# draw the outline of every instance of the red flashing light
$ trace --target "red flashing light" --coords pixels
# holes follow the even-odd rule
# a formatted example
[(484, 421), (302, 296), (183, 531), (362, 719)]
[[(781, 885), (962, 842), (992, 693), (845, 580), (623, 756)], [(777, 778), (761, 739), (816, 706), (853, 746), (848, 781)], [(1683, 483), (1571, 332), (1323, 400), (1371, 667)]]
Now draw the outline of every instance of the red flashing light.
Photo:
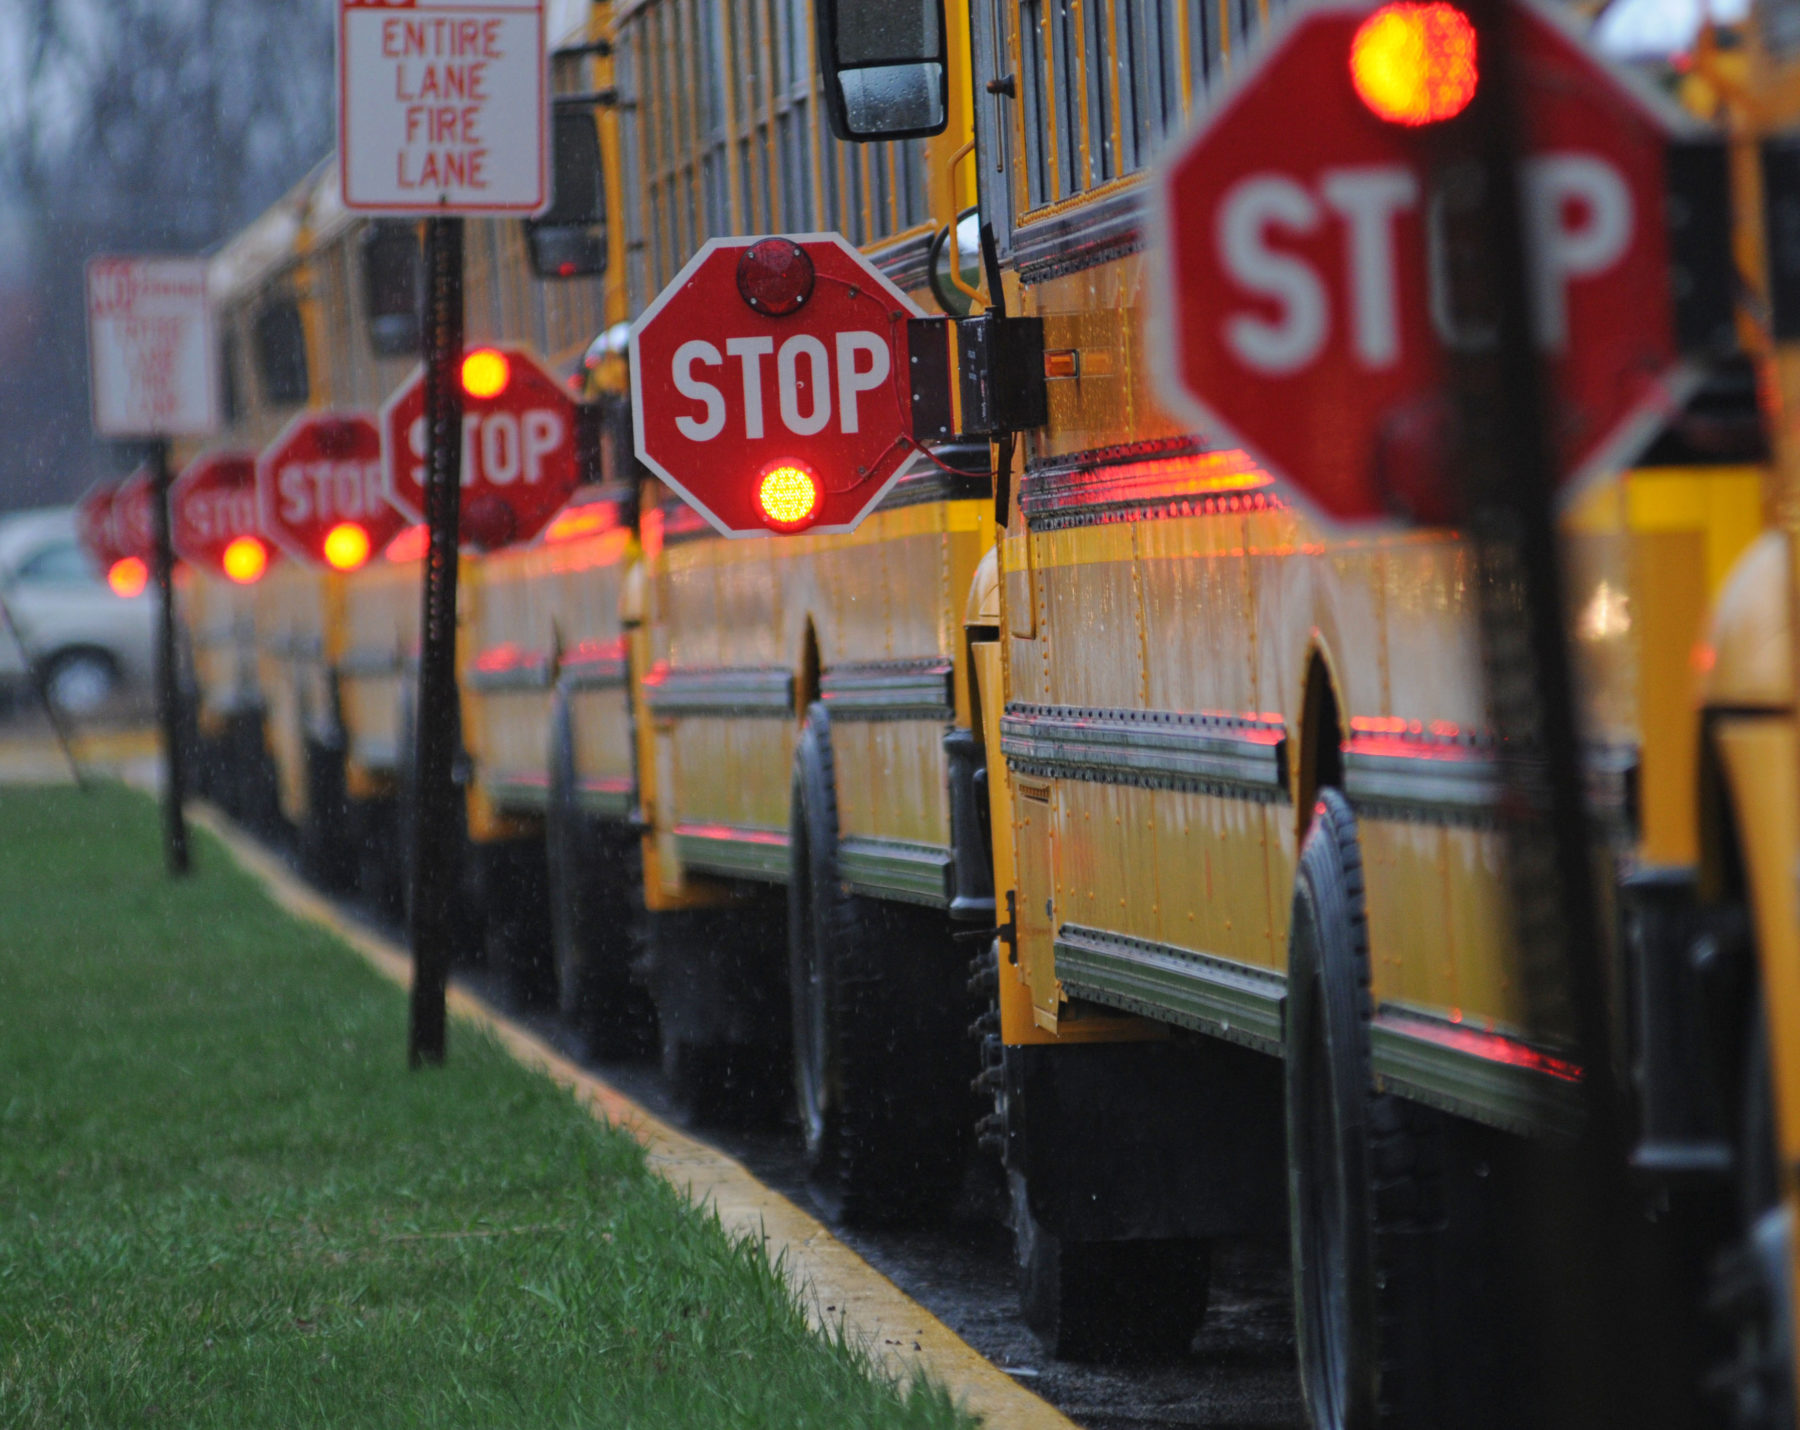
[(818, 483), (806, 468), (790, 461), (767, 468), (759, 480), (757, 496), (758, 506), (765, 522), (778, 531), (797, 531), (810, 524), (818, 509), (819, 499)]
[(511, 381), (510, 361), (503, 352), (492, 348), (480, 348), (466, 354), (461, 367), (461, 380), (464, 391), (469, 397), (477, 399), (490, 399), (500, 395)]
[(249, 535), (241, 535), (232, 540), (225, 548), (220, 559), (224, 574), (235, 584), (250, 585), (260, 579), (268, 568), (268, 549), (259, 538)]
[(800, 246), (785, 238), (768, 238), (746, 249), (739, 261), (736, 278), (738, 290), (745, 303), (760, 315), (779, 317), (794, 314), (811, 298), (815, 283), (815, 269), (811, 258)]
[(123, 598), (132, 598), (142, 594), (148, 582), (148, 565), (140, 558), (132, 556), (115, 561), (108, 569), (107, 582), (114, 594)]
[(1378, 117), (1389, 122), (1414, 127), (1447, 120), (1461, 113), (1473, 99), (1479, 79), (1475, 30), (1467, 14), (1445, 0), (1395, 0), (1380, 7), (1357, 28), (1351, 44), (1350, 67), (1354, 89), (1367, 107)]
[(333, 526), (326, 535), (323, 545), (323, 554), (327, 563), (338, 571), (347, 572), (360, 568), (368, 559), (371, 552), (371, 542), (365, 529), (359, 524), (346, 521)]

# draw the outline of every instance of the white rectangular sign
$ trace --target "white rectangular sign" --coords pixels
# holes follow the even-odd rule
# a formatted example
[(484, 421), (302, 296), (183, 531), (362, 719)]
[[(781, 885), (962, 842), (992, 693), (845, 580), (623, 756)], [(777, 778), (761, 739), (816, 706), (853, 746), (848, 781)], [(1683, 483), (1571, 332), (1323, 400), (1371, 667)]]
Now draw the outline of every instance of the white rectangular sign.
[(549, 207), (547, 61), (543, 0), (338, 0), (339, 162), (343, 202), (349, 209), (398, 214), (536, 214)]
[(99, 257), (88, 262), (86, 276), (91, 397), (94, 430), (103, 438), (206, 436), (218, 427), (216, 349), (203, 260), (184, 258)]

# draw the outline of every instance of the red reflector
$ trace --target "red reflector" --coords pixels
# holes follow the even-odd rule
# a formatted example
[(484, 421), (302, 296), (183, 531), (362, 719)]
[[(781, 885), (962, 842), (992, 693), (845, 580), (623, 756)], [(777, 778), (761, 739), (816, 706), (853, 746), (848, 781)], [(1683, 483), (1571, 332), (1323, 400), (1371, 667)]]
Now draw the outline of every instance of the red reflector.
[(811, 298), (815, 281), (814, 264), (805, 251), (789, 239), (769, 238), (752, 245), (739, 260), (736, 282), (741, 298), (754, 310), (767, 316), (784, 316), (794, 313)]
[(126, 557), (113, 563), (108, 570), (107, 579), (109, 587), (116, 595), (126, 598), (136, 597), (145, 589), (148, 579), (148, 569), (146, 563), (138, 557)]
[(429, 528), (422, 523), (404, 529), (391, 540), (385, 550), (386, 560), (398, 563), (406, 563), (424, 559), (429, 547)]
[(481, 550), (492, 551), (509, 544), (516, 538), (518, 524), (515, 512), (504, 500), (490, 492), (478, 495), (466, 501), (460, 514), (459, 536)]
[(1474, 27), (1466, 14), (1445, 0), (1417, 3), (1412, 0), (1400, 0), (1381, 6), (1360, 25), (1352, 39), (1350, 64), (1353, 86), (1365, 105), (1382, 120), (1415, 127), (1449, 119), (1462, 112), (1474, 97), (1479, 78)]
[(818, 486), (811, 473), (797, 464), (782, 463), (766, 470), (759, 480), (758, 505), (764, 519), (770, 526), (780, 530), (797, 530), (810, 523), (818, 507)]
[(262, 541), (254, 536), (244, 535), (236, 538), (227, 545), (222, 555), (221, 564), (225, 575), (234, 583), (242, 585), (253, 584), (265, 573), (268, 563), (268, 552)]
[(478, 399), (494, 398), (504, 391), (510, 380), (510, 362), (504, 353), (492, 348), (482, 348), (469, 353), (464, 358), (461, 369), (461, 380), (466, 395)]

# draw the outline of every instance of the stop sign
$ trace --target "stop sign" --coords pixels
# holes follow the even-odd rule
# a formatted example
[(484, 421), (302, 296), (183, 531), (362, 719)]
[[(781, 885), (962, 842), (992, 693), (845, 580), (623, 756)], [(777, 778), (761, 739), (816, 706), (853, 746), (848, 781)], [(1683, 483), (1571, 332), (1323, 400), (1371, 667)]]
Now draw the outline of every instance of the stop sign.
[[(171, 543), (178, 555), (192, 564), (232, 575), (233, 579), (245, 579), (250, 568), (259, 577), (266, 564), (267, 550), (256, 514), (255, 455), (245, 452), (221, 452), (202, 455), (189, 464), (170, 486)], [(227, 564), (226, 549), (244, 536), (251, 538), (258, 544), (249, 568)]]
[[(520, 347), (477, 349), (464, 359), (460, 539), (485, 550), (535, 536), (576, 489), (580, 474), (576, 443), (576, 406), (563, 387)], [(414, 522), (425, 521), (424, 483), (427, 441), (424, 416), (424, 370), (421, 366), (381, 411), (382, 452), (389, 499)]]
[(119, 557), (135, 556), (146, 561), (150, 560), (156, 544), (152, 478), (149, 467), (139, 467), (130, 474), (118, 488), (112, 503), (111, 538)]
[(720, 238), (705, 245), (642, 315), (632, 331), (629, 354), (638, 458), (728, 536), (764, 535), (773, 530), (849, 531), (874, 507), (913, 450), (907, 320), (923, 315), (914, 304), (838, 234), (774, 239)]
[[(1175, 149), (1156, 184), (1157, 250), (1175, 300), (1158, 316), (1164, 398), (1208, 437), (1242, 444), (1322, 515), (1348, 522), (1387, 520), (1442, 506), (1435, 470), (1421, 482), (1418, 457), (1439, 410), (1435, 394), (1449, 350), (1491, 340), (1481, 315), (1457, 312), (1442, 215), (1456, 194), (1432, 187), (1428, 128), (1382, 120), (1356, 92), (1351, 46), (1371, 7), (1330, 2), (1301, 11), (1273, 37), (1261, 58)], [(1515, 12), (1525, 156), (1518, 175), (1532, 259), (1533, 324), (1547, 369), (1564, 493), (1618, 466), (1682, 397), (1689, 381), (1676, 345), (1664, 212), (1666, 139), (1685, 122), (1619, 81), (1557, 21), (1522, 3)]]
[(91, 489), (78, 504), (76, 513), (77, 535), (82, 547), (103, 572), (127, 554), (117, 545), (113, 531), (113, 503), (119, 484), (101, 482)]
[(387, 543), (405, 523), (405, 516), (389, 501), (383, 473), (381, 431), (372, 415), (358, 412), (308, 412), (295, 417), (256, 461), (255, 491), (262, 530), (283, 550), (301, 559), (350, 570)]

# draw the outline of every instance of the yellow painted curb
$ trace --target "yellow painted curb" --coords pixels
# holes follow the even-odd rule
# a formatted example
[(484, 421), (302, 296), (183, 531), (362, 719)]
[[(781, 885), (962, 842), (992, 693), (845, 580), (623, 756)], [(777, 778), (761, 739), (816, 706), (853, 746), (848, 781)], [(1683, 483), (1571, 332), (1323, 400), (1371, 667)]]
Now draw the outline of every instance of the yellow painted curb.
[[(836, 1326), (841, 1321), (851, 1339), (864, 1345), (887, 1370), (903, 1378), (921, 1372), (947, 1386), (952, 1396), (994, 1430), (1073, 1430), (1074, 1423), (974, 1351), (941, 1322), (835, 1238), (818, 1219), (760, 1183), (740, 1163), (671, 1126), (464, 991), (453, 987), (448, 1002), (454, 1016), (492, 1032), (517, 1060), (568, 1089), (594, 1115), (629, 1132), (646, 1150), (649, 1166), (699, 1204), (713, 1206), (728, 1233), (759, 1237), (772, 1261), (778, 1258), (814, 1326)], [(194, 805), (189, 816), (221, 841), (240, 867), (257, 879), (284, 910), (331, 931), (402, 989), (411, 985), (411, 958), (396, 944), (346, 919), (333, 905), (205, 805)]]
[[(156, 731), (144, 728), (79, 730), (71, 736), (72, 752), (86, 774), (120, 775), (128, 766), (156, 757), (159, 747)], [(65, 754), (50, 734), (34, 734), (0, 736), (0, 783), (52, 784), (73, 782)]]

